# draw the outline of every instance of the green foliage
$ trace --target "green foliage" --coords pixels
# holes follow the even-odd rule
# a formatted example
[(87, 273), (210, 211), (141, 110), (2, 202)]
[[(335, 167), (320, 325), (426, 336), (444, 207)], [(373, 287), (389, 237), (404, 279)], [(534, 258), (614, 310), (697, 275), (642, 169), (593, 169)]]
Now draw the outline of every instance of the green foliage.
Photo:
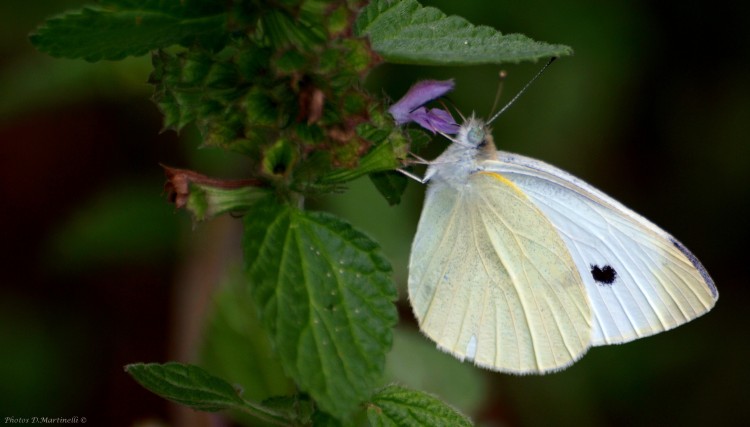
[(572, 49), (563, 45), (553, 45), (534, 41), (520, 34), (503, 35), (490, 27), (473, 25), (461, 17), (447, 16), (436, 8), (422, 6), (415, 0), (374, 0), (363, 10), (355, 24), (355, 34), (362, 36), (368, 36), (372, 44), (372, 48), (388, 62), (410, 64), (445, 65), (495, 64), (533, 60), (553, 56), (563, 56), (572, 54)]
[(190, 189), (189, 199), (186, 207), (193, 215), (196, 221), (202, 221), (225, 213), (242, 212), (246, 211), (260, 199), (266, 196), (267, 192), (252, 186), (247, 186), (236, 188), (218, 188), (207, 185), (193, 184)]
[(228, 409), (277, 425), (350, 426), (366, 419), (374, 426), (470, 425), (469, 420), (428, 394), (395, 386), (379, 390), (397, 316), (391, 268), (377, 244), (339, 218), (302, 209), (306, 196), (340, 190), (342, 185), (366, 174), (390, 204), (398, 204), (408, 179), (393, 170), (402, 166), (409, 152), (430, 140), (424, 132), (395, 126), (383, 100), (366, 92), (361, 84), (369, 71), (383, 61), (416, 64), (472, 64), (514, 62), (571, 54), (569, 47), (536, 42), (518, 34), (504, 35), (412, 1), (375, 0), (362, 9), (358, 1), (290, 0), (279, 2), (192, 0), (105, 0), (50, 19), (30, 37), (35, 47), (54, 56), (100, 61), (151, 54), (153, 100), (164, 116), (164, 128), (176, 131), (195, 125), (204, 143), (248, 157), (247, 179), (226, 182), (188, 170), (170, 169), (169, 193), (178, 207), (186, 207), (198, 221), (227, 212), (244, 214), (244, 257), (248, 272), (241, 286), (230, 288), (217, 303), (204, 345), (204, 363), (231, 380), (246, 384), (250, 400), (244, 398), (227, 382), (195, 366), (175, 364), (130, 364), (126, 369), (141, 385), (166, 398), (207, 412)]
[(182, 2), (147, 0), (111, 0), (102, 2), (102, 7), (87, 7), (77, 11), (69, 12), (49, 20), (31, 36), (31, 41), (37, 48), (54, 56), (69, 58), (82, 58), (90, 61), (123, 59), (128, 56), (140, 56), (152, 50), (177, 45), (185, 46), (202, 45), (210, 47), (221, 44), (227, 36), (225, 27), (226, 15), (219, 2), (199, 1)]
[(395, 385), (390, 385), (378, 391), (372, 398), (367, 411), (368, 419), (372, 427), (452, 427), (471, 426), (472, 424), (467, 418), (435, 397), (423, 392), (412, 390)]
[(134, 364), (128, 365), (124, 368), (133, 378), (146, 388), (159, 395), (175, 402), (183, 404), (199, 410), (213, 412), (241, 405), (242, 400), (235, 389), (228, 383), (221, 379), (211, 375), (199, 367), (171, 362), (163, 365), (157, 364)]
[[(173, 245), (178, 235), (179, 223), (175, 221), (173, 209), (168, 206), (154, 193), (153, 184), (135, 183), (131, 182), (125, 185), (111, 187), (101, 194), (81, 204), (74, 215), (61, 224), (60, 229), (53, 235), (49, 245), (47, 258), (57, 269), (69, 271), (79, 271), (92, 266), (99, 268), (108, 268), (123, 262), (148, 263), (162, 262), (170, 256)], [(131, 232), (136, 226), (141, 233)]]
[[(160, 50), (153, 55), (154, 70), (150, 80), (155, 87), (154, 100), (165, 115), (164, 128), (179, 130), (191, 123), (196, 123), (206, 146), (217, 146), (244, 154), (257, 161), (258, 170), (264, 178), (274, 182), (283, 181), (302, 188), (333, 169), (357, 168), (359, 157), (373, 145), (382, 141), (362, 137), (357, 126), (373, 121), (375, 116), (383, 116), (373, 99), (358, 86), (360, 68), (368, 66), (357, 52), (365, 47), (363, 41), (332, 41), (315, 52), (285, 48), (277, 52), (248, 39), (234, 39), (216, 54), (202, 48), (174, 53)], [(388, 163), (378, 165), (382, 169), (392, 169), (399, 164), (392, 153)], [(282, 163), (275, 159), (279, 145), (285, 145), (286, 155)], [(393, 125), (379, 120), (385, 131), (393, 130)], [(307, 172), (300, 180), (297, 176), (299, 170)], [(272, 163), (274, 168), (262, 167)]]
[(200, 353), (200, 364), (222, 378), (231, 378), (233, 384), (239, 384), (243, 392), (242, 397), (261, 402), (270, 396), (292, 395), (295, 390), (294, 383), (286, 376), (279, 360), (274, 351), (268, 335), (258, 320), (258, 314), (250, 295), (246, 290), (244, 273), (238, 268), (232, 268), (221, 288), (213, 297), (213, 305), (208, 319)]
[(247, 401), (242, 398), (239, 391), (223, 380), (194, 365), (187, 365), (174, 362), (163, 364), (145, 364), (139, 363), (127, 365), (124, 370), (143, 386), (156, 394), (174, 402), (182, 404), (201, 411), (212, 412), (229, 409), (235, 409), (247, 412), (264, 421), (279, 425), (294, 425), (299, 419), (296, 412), (289, 410), (282, 414), (273, 408)]
[(399, 173), (390, 171), (386, 171), (384, 172), (375, 172), (370, 174), (369, 177), (379, 192), (380, 192), (390, 205), (395, 205), (400, 203), (402, 194), (406, 189), (408, 182), (407, 177)]
[(341, 220), (327, 214), (303, 211), (290, 206), (266, 203), (246, 215), (244, 251), (255, 300), (260, 308), (261, 317), (274, 342), (285, 369), (303, 390), (309, 393), (324, 410), (338, 416), (349, 416), (369, 395), (380, 379), (384, 368), (385, 356), (391, 345), (392, 333), (397, 317), (393, 302), (396, 298), (395, 286), (390, 277), (390, 266), (374, 242)]
[(461, 412), (468, 414), (476, 413), (484, 402), (486, 394), (488, 390), (487, 377), (471, 363), (464, 363), (447, 353), (435, 350), (435, 345), (415, 328), (403, 327), (395, 328), (393, 348), (387, 355), (385, 377), (386, 383), (397, 383), (408, 388), (424, 391), (435, 395), (448, 402)]

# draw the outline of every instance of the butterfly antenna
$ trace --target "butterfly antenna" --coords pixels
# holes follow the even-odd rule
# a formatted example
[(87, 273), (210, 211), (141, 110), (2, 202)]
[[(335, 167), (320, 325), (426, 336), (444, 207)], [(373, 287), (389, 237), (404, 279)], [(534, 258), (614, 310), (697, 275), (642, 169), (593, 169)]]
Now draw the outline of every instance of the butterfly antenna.
[(504, 84), (505, 78), (507, 77), (507, 73), (505, 70), (501, 70), (498, 75), (498, 86), (492, 107), (490, 111), (492, 112), (491, 115), (493, 115), (497, 108), (500, 98)]
[[(470, 146), (462, 142), (457, 138), (455, 138), (450, 135), (440, 131), (436, 132), (453, 143), (457, 143), (458, 144), (463, 145)], [(463, 122), (466, 122), (466, 118), (450, 99), (446, 99), (451, 105), (456, 112), (461, 118)], [(443, 98), (438, 100), (446, 111), (449, 111), (449, 109), (445, 102)]]
[(449, 107), (447, 106), (445, 101), (447, 100), (450, 104), (453, 110), (455, 110), (458, 115), (460, 116), (463, 121), (466, 121), (466, 118), (451, 100), (447, 98), (440, 98), (438, 101), (443, 107), (446, 111), (450, 111)]
[(461, 141), (457, 138), (455, 138), (450, 135), (438, 130), (437, 133), (439, 134), (453, 143), (455, 143), (469, 147), (471, 147), (471, 145), (469, 145)]
[(491, 123), (511, 106), (541, 75), (546, 69), (549, 65), (557, 59), (556, 57), (552, 57), (542, 68), (512, 99), (499, 111), (492, 116), (486, 123), (488, 125)]

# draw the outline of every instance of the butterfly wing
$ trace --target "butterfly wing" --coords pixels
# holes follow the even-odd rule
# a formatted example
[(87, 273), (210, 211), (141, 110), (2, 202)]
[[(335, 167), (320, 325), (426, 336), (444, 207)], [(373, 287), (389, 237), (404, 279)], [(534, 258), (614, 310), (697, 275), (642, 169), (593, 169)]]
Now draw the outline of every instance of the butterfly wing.
[(499, 152), (497, 160), (485, 162), (485, 167), (506, 177), (523, 191), (558, 229), (583, 278), (594, 315), (592, 345), (601, 345), (626, 342), (673, 328), (709, 311), (719, 297), (712, 279), (694, 255), (669, 234), (598, 190), (567, 173), (543, 162), (510, 153)]
[(521, 373), (541, 373), (564, 368), (580, 358), (590, 345), (591, 312), (580, 276), (559, 234), (538, 208), (515, 185), (494, 173), (476, 173), (471, 176), (467, 185), (458, 188), (442, 182), (434, 182), (429, 187), (411, 253), (408, 284), (411, 303), (422, 330), (443, 349), (462, 359), (469, 359), (489, 369)]

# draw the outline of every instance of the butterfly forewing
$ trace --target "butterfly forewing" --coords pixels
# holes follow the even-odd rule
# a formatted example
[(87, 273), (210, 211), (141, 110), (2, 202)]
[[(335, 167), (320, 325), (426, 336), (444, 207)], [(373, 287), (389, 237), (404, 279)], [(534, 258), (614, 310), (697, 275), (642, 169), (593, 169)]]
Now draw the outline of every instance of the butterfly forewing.
[(713, 307), (718, 296), (715, 286), (703, 267), (689, 251), (671, 236), (650, 222), (584, 182), (560, 170), (542, 162), (521, 156), (499, 152), (498, 161), (486, 162), (485, 167), (507, 177), (527, 195), (559, 231), (583, 279), (594, 314), (593, 325), (592, 346), (626, 342), (673, 328), (705, 313)]
[(520, 373), (547, 372), (568, 366), (581, 356), (590, 345), (591, 329), (591, 310), (579, 272), (557, 230), (531, 200), (509, 181), (497, 174), (480, 172), (472, 175), (467, 184), (457, 187), (438, 182), (432, 183), (428, 190), (410, 259), (409, 292), (411, 303), (422, 330), (442, 348), (463, 359), (470, 359), (479, 365), (496, 370)]

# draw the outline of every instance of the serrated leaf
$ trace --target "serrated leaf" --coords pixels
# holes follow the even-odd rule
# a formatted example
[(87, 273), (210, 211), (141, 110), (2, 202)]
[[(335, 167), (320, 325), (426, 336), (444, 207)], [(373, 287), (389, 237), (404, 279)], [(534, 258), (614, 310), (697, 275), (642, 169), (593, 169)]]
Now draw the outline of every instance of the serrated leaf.
[(372, 427), (451, 427), (472, 426), (471, 421), (460, 413), (437, 398), (426, 393), (395, 385), (390, 385), (378, 391), (372, 398), (367, 411), (368, 419)]
[(569, 46), (549, 44), (535, 41), (521, 34), (502, 35), (499, 31), (487, 26), (476, 26), (459, 16), (447, 16), (437, 8), (421, 6), (416, 0), (374, 0), (362, 10), (354, 25), (355, 33), (359, 36), (368, 36), (373, 50), (389, 62), (406, 64), (447, 65), (494, 64), (523, 61), (572, 54), (572, 50)]
[(245, 222), (245, 254), (253, 296), (260, 308), (262, 320), (275, 343), (283, 365), (302, 390), (310, 394), (323, 410), (339, 418), (348, 416), (366, 399), (380, 379), (384, 368), (385, 355), (391, 346), (392, 328), (398, 319), (395, 308), (396, 290), (390, 276), (391, 267), (377, 245), (363, 234), (341, 220), (328, 214), (305, 211), (268, 201), (247, 214)]
[(225, 381), (208, 373), (204, 370), (196, 366), (172, 362), (164, 364), (153, 363), (147, 364), (140, 363), (127, 365), (124, 370), (144, 387), (158, 395), (172, 401), (203, 411), (213, 412), (242, 405), (243, 401), (233, 387)]
[(31, 41), (38, 49), (56, 57), (81, 58), (91, 61), (105, 60), (116, 60), (131, 56), (141, 56), (155, 49), (178, 45), (188, 46), (198, 43), (204, 46), (214, 47), (226, 38), (226, 14), (220, 9), (206, 9), (207, 15), (193, 16), (189, 13), (189, 5), (185, 5), (180, 2), (143, 1), (117, 2), (110, 3), (122, 3), (121, 8), (100, 8), (86, 7), (81, 10), (66, 13), (48, 20), (30, 36)]
[(167, 14), (186, 18), (210, 15), (221, 12), (226, 7), (214, 0), (182, 0), (178, 1), (170, 0), (98, 0), (95, 2), (112, 10), (145, 10), (158, 11)]

